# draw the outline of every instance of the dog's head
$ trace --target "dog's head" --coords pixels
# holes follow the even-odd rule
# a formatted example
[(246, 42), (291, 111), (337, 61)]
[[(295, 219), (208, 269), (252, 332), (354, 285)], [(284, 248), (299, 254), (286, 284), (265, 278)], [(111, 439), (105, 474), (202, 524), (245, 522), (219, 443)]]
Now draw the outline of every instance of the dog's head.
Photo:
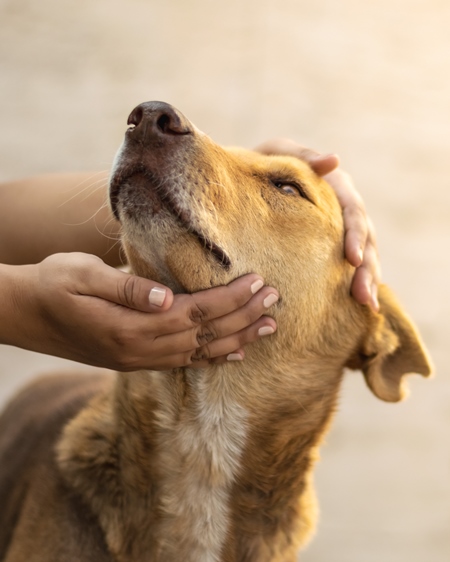
[(115, 162), (111, 180), (110, 197), (113, 211), (123, 226), (123, 242), (130, 264), (136, 274), (157, 280), (178, 292), (191, 292), (226, 283), (248, 272), (256, 272), (279, 291), (281, 299), (273, 314), (279, 327), (276, 337), (257, 343), (258, 361), (270, 362), (273, 357), (287, 364), (295, 364), (305, 358), (328, 361), (341, 368), (346, 365), (363, 370), (370, 387), (379, 398), (391, 401), (399, 400), (403, 395), (401, 380), (404, 374), (415, 372), (427, 376), (430, 372), (430, 364), (417, 332), (385, 286), (380, 288), (380, 315), (354, 302), (349, 293), (353, 269), (344, 258), (344, 231), (341, 208), (331, 187), (316, 175), (304, 161), (291, 157), (262, 155), (248, 150), (222, 148), (197, 129), (175, 108), (160, 102), (150, 102), (139, 105), (129, 116), (129, 128)]

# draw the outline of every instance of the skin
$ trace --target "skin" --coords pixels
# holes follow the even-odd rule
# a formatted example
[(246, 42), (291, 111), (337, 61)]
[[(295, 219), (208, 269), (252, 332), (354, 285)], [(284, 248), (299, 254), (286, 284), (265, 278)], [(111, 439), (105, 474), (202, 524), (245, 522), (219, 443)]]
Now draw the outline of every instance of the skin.
[[(187, 365), (204, 368), (207, 364), (244, 359), (244, 345), (276, 331), (276, 322), (265, 314), (280, 296), (275, 288), (264, 286), (264, 280), (256, 274), (249, 274), (229, 284), (189, 295), (175, 295), (164, 285), (114, 269), (122, 264), (119, 238), (120, 226), (112, 217), (106, 202), (107, 172), (41, 176), (0, 185), (0, 290), (3, 296), (3, 305), (0, 317), (0, 342), (101, 367), (124, 371), (140, 369), (164, 370)], [(267, 154), (289, 154), (306, 160), (316, 173), (324, 177), (335, 190), (343, 210), (346, 231), (345, 250), (347, 259), (356, 269), (351, 293), (358, 302), (378, 308), (376, 292), (380, 274), (374, 232), (361, 199), (347, 174), (339, 169), (339, 159), (334, 155), (321, 155), (286, 139), (274, 139), (255, 149)], [(155, 288), (159, 289), (157, 303), (150, 300)], [(16, 218), (20, 216), (20, 229)]]

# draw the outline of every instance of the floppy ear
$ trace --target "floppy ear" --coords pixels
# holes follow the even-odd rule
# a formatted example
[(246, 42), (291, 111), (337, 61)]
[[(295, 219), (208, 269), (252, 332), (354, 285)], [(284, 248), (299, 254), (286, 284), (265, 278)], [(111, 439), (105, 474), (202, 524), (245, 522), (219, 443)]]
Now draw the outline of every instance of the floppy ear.
[(406, 397), (407, 389), (403, 377), (410, 373), (416, 373), (427, 377), (432, 373), (431, 361), (415, 326), (399, 305), (391, 291), (384, 285), (380, 285), (379, 292), (380, 312), (376, 314), (371, 314), (368, 321), (368, 330), (357, 353), (349, 362), (348, 367), (359, 369), (363, 371), (368, 386), (377, 397), (388, 402), (396, 402)]

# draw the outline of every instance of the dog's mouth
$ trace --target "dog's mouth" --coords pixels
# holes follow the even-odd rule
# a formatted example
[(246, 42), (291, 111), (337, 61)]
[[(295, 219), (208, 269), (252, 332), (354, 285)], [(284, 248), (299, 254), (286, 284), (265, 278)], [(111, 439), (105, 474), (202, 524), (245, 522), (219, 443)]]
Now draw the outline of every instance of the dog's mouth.
[[(110, 191), (110, 199), (112, 210), (116, 218), (122, 223), (123, 219), (120, 215), (119, 210), (119, 202), (123, 207), (126, 215), (133, 217), (133, 206), (127, 209), (121, 196), (122, 187), (126, 184), (131, 185), (135, 184), (141, 186), (152, 201), (153, 207), (153, 215), (157, 215), (162, 208), (170, 213), (181, 227), (196, 238), (204, 250), (211, 254), (214, 259), (219, 265), (225, 269), (229, 269), (232, 265), (229, 257), (225, 251), (199, 228), (195, 223), (193, 215), (189, 210), (183, 210), (177, 200), (176, 193), (167, 185), (160, 181), (146, 168), (140, 167), (125, 174), (116, 172), (111, 180)], [(152, 205), (149, 202), (149, 212)]]

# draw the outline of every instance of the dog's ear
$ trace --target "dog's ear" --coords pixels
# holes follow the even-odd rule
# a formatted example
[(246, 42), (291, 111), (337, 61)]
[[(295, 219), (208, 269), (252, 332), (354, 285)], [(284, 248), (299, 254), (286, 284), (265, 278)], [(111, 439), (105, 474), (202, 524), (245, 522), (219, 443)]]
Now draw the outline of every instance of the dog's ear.
[(431, 373), (431, 363), (428, 354), (414, 325), (399, 305), (391, 291), (383, 284), (379, 289), (380, 310), (378, 314), (369, 314), (368, 319), (368, 330), (357, 353), (351, 359), (348, 364), (349, 368), (359, 369), (363, 371), (367, 384), (374, 394), (381, 399), (390, 402), (395, 402), (401, 400), (408, 394), (403, 377), (408, 374), (415, 373), (428, 377)]

